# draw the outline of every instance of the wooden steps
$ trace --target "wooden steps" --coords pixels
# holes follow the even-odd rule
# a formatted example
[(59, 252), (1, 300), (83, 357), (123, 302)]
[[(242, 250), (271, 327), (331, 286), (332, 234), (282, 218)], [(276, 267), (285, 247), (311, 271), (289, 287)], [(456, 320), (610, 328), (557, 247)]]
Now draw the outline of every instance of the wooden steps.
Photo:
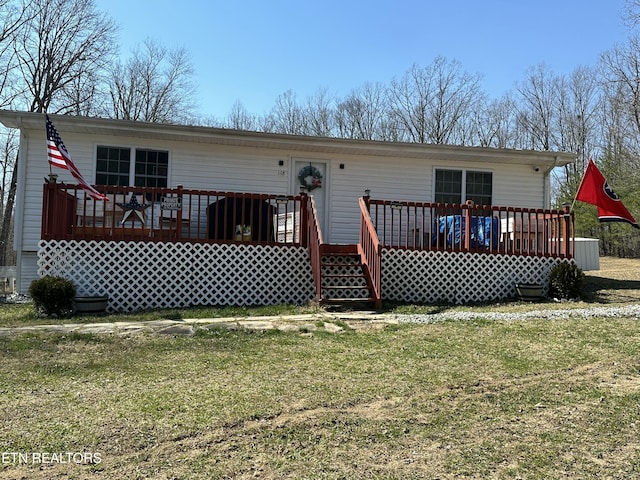
[(376, 300), (372, 294), (371, 282), (362, 265), (357, 245), (335, 244), (322, 244), (321, 249), (321, 278), (322, 288), (321, 303), (335, 305), (339, 304), (376, 303)]

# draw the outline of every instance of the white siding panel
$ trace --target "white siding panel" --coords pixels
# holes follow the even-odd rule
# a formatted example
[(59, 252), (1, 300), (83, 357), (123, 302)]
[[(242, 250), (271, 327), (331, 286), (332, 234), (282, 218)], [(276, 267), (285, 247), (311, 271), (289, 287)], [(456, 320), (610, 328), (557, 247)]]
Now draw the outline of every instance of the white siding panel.
[[(365, 189), (370, 189), (372, 198), (388, 200), (427, 201), (427, 192), (430, 187), (430, 175), (423, 166), (416, 162), (390, 162), (386, 159), (377, 157), (361, 158), (360, 157), (337, 160), (332, 167), (331, 187), (331, 238), (334, 243), (352, 243), (357, 242), (359, 231), (359, 215), (358, 198), (364, 195)], [(339, 163), (344, 163), (345, 169), (339, 169)]]
[[(24, 184), (19, 184), (18, 201), (23, 196), (23, 205), (25, 216), (22, 226), (22, 251), (37, 252), (41, 228), (42, 206), (42, 196), (44, 180), (50, 173), (46, 150), (46, 140), (43, 123), (43, 132), (28, 132), (29, 140), (26, 157), (27, 165)], [(60, 181), (75, 182), (69, 173), (59, 168), (53, 168), (52, 172), (59, 175)]]
[(26, 252), (21, 255), (20, 260), (19, 259), (20, 265), (18, 266), (19, 274), (17, 287), (18, 293), (27, 294), (32, 281), (39, 278), (37, 261), (38, 259), (37, 252)]
[(499, 168), (493, 170), (494, 174), (493, 180), (494, 184), (494, 205), (517, 207), (540, 208), (544, 208), (544, 178), (542, 172), (535, 172), (531, 166), (525, 166), (503, 165)]
[(172, 157), (171, 176), (172, 185), (182, 184), (186, 188), (262, 193), (288, 193), (289, 178), (287, 165), (279, 166), (278, 161), (283, 157), (261, 157), (252, 152), (247, 153), (239, 152), (208, 152), (176, 151)]

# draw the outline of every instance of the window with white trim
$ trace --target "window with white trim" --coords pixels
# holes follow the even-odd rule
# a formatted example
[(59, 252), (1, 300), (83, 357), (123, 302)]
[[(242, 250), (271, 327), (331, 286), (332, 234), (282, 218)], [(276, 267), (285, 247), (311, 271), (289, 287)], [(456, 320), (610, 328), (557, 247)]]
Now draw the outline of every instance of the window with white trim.
[(441, 169), (435, 169), (435, 182), (434, 201), (441, 203), (453, 203), (460, 204), (470, 200), (479, 205), (492, 205), (492, 172), (467, 170)]
[(96, 185), (156, 187), (168, 187), (168, 152), (163, 150), (143, 149), (136, 149), (108, 146), (98, 146), (96, 158)]

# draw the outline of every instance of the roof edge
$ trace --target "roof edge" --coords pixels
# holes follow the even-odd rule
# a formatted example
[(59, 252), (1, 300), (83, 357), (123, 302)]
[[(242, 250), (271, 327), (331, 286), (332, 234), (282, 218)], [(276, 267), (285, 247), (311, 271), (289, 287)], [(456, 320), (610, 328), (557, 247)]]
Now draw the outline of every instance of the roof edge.
[[(227, 129), (216, 127), (195, 126), (78, 116), (49, 114), (59, 131), (93, 134), (102, 134), (188, 141), (193, 142), (262, 148), (290, 149), (305, 151), (362, 154), (381, 156), (403, 156), (428, 158), (439, 157), (446, 159), (470, 160), (483, 158), (496, 163), (516, 162), (550, 167), (567, 165), (575, 161), (576, 155), (571, 153), (543, 151), (491, 148), (485, 147), (427, 144), (306, 136)], [(9, 110), (0, 110), (0, 122), (8, 128), (29, 129), (44, 129), (44, 114)]]

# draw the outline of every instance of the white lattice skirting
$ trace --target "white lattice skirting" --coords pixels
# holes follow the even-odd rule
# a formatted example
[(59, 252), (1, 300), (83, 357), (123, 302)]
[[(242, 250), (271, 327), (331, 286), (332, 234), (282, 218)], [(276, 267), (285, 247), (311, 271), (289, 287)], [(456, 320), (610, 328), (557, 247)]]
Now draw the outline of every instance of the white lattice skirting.
[(558, 263), (566, 260), (554, 258), (451, 252), (440, 252), (409, 250), (383, 250), (382, 261), (382, 298), (387, 300), (422, 303), (449, 303), (462, 304), (502, 300), (516, 296), (515, 283), (536, 283), (543, 284), (547, 295), (550, 271)]
[[(213, 244), (83, 241), (40, 241), (38, 256), (38, 273), (63, 276), (74, 281), (80, 295), (105, 295), (110, 298), (108, 310), (125, 312), (151, 308), (174, 308), (202, 305), (249, 305), (304, 304), (314, 299), (314, 289), (308, 251), (303, 247), (238, 244)], [(450, 303), (461, 304), (502, 300), (516, 296), (515, 283), (541, 283), (547, 288), (550, 271), (561, 259), (519, 256), (406, 250), (382, 250), (382, 300), (422, 303)]]
[(303, 304), (315, 298), (308, 252), (304, 247), (233, 244), (205, 244), (150, 242), (40, 241), (38, 256), (38, 273), (63, 276), (75, 282), (79, 295), (105, 295), (110, 298), (108, 310), (125, 312), (151, 308), (171, 308), (198, 305), (250, 305)]

